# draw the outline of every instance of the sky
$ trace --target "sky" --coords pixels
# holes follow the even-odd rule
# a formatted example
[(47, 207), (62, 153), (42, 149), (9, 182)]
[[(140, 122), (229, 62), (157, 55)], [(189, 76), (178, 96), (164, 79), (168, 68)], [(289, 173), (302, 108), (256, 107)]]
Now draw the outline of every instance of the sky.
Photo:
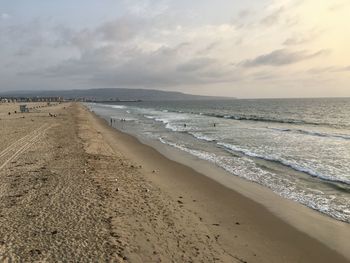
[(133, 88), (156, 89), (206, 95), (215, 95), (245, 98), (302, 97), (350, 97), (350, 0), (344, 0), (197, 0), (64, 0), (56, 1), (34, 0), (0, 0), (0, 91), (105, 88)]

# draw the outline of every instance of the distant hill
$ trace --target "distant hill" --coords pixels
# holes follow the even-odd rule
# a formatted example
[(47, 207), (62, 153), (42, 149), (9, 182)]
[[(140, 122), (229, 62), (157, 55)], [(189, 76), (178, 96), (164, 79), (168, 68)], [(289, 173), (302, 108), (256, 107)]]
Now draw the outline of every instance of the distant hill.
[(62, 97), (66, 99), (86, 99), (99, 101), (116, 100), (136, 100), (149, 101), (160, 100), (164, 101), (177, 100), (194, 100), (233, 99), (235, 98), (223, 97), (202, 96), (196, 95), (192, 95), (179, 92), (163, 91), (158, 90), (138, 89), (127, 89), (112, 88), (108, 89), (96, 89), (78, 90), (74, 90), (30, 91), (20, 91), (4, 92), (0, 92), (0, 96), (9, 97), (11, 96), (16, 97)]

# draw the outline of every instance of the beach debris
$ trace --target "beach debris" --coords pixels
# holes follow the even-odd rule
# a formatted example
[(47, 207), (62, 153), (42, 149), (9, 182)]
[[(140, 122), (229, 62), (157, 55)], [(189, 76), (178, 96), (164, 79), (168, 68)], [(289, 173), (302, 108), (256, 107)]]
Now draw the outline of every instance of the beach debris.
[(180, 204), (182, 204), (184, 203), (180, 200), (178, 200), (176, 201)]
[(233, 257), (239, 261), (239, 262), (244, 263), (249, 263), (247, 261), (243, 260), (243, 259), (236, 256)]
[(238, 222), (234, 223), (237, 225), (240, 225), (240, 223)]
[(29, 251), (30, 255), (33, 257), (37, 256), (42, 254), (43, 253), (39, 250), (37, 249), (33, 249)]
[(83, 173), (87, 173), (87, 170), (85, 169), (84, 168)]
[(116, 191), (119, 192), (120, 190), (119, 186), (117, 189), (116, 187)]
[(147, 188), (146, 187), (145, 192), (149, 192), (151, 191)]
[(214, 223), (211, 225), (216, 226), (220, 226), (220, 224), (218, 223)]

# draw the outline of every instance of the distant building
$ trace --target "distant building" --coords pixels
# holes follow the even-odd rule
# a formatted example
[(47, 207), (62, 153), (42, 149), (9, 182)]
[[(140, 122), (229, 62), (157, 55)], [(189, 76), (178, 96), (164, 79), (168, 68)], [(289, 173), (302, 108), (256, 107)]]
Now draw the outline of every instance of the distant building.
[(20, 108), (20, 112), (23, 113), (29, 112), (29, 108), (28, 110), (27, 105), (23, 104), (19, 106)]
[(65, 100), (61, 97), (0, 97), (0, 101), (1, 103), (20, 102), (61, 102)]

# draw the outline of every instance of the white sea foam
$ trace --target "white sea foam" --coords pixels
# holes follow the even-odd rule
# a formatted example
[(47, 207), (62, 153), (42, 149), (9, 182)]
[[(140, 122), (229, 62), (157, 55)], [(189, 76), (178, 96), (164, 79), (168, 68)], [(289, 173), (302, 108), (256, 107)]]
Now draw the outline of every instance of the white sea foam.
[(111, 108), (118, 109), (123, 109), (128, 108), (126, 106), (122, 105), (112, 105)]
[(330, 138), (335, 138), (347, 140), (350, 140), (350, 135), (335, 133), (330, 133), (320, 132), (309, 130), (298, 129), (280, 128), (268, 128), (276, 131), (285, 132), (290, 132), (303, 134), (313, 136), (323, 137)]
[(117, 109), (123, 109), (127, 108), (126, 106), (122, 105), (117, 105), (103, 104), (97, 104), (101, 107), (103, 107)]
[[(266, 124), (260, 121), (252, 122), (243, 122), (241, 117), (235, 117), (234, 113), (224, 112), (219, 116), (207, 116), (207, 114), (197, 114), (191, 110), (185, 110), (187, 113), (134, 107), (130, 115), (126, 115), (126, 110), (115, 109), (115, 113), (119, 114), (118, 118), (134, 117), (140, 121), (140, 129), (134, 132), (146, 137), (143, 133), (152, 130), (152, 139), (158, 139), (159, 135), (158, 130), (170, 139), (161, 139), (162, 142), (199, 158), (213, 163), (232, 174), (260, 184), (271, 189), (282, 196), (301, 203), (316, 210), (320, 211), (340, 220), (350, 222), (350, 201), (346, 192), (350, 187), (344, 184), (350, 181), (349, 174), (350, 168), (347, 164), (349, 157), (347, 149), (350, 146), (346, 129), (340, 129), (336, 130), (331, 127), (319, 125), (300, 125), (293, 122)], [(285, 174), (278, 173), (259, 165), (262, 163), (255, 158), (279, 163), (294, 170), (309, 174), (310, 183), (301, 180), (305, 176), (297, 176), (287, 169)], [(221, 145), (218, 150), (215, 143), (205, 143), (210, 142), (229, 142), (231, 148)], [(212, 127), (213, 117), (218, 117), (218, 126), (214, 131)], [(323, 178), (322, 182), (312, 177)], [(145, 121), (141, 116), (153, 121)], [(298, 148), (305, 146), (301, 152)], [(239, 119), (234, 121), (224, 119)], [(187, 133), (195, 137), (190, 138)], [(326, 180), (331, 182), (326, 184)], [(323, 187), (318, 188), (318, 184)], [(264, 163), (269, 166), (268, 162)]]
[(350, 212), (348, 208), (350, 205), (350, 200), (346, 200), (338, 197), (330, 198), (321, 191), (312, 189), (309, 189), (306, 193), (304, 189), (299, 187), (297, 182), (293, 181), (294, 178), (283, 178), (271, 172), (262, 169), (256, 166), (255, 162), (247, 158), (233, 158), (222, 156), (217, 156), (216, 154), (188, 148), (184, 145), (179, 144), (168, 141), (163, 138), (158, 139), (163, 143), (188, 153), (199, 158), (213, 163), (232, 174), (262, 185), (272, 190), (276, 193), (285, 198), (293, 200), (320, 212), (327, 214), (339, 220), (350, 223)]
[(210, 142), (212, 142), (216, 140), (208, 136), (204, 135), (200, 133), (189, 132), (189, 134), (200, 140), (202, 140)]
[(334, 182), (338, 182), (348, 184), (350, 185), (350, 180), (349, 180), (345, 178), (340, 178), (329, 175), (326, 175), (319, 172), (314, 171), (314, 170), (303, 166), (291, 160), (287, 160), (283, 158), (279, 157), (275, 155), (265, 155), (259, 154), (243, 148), (231, 144), (219, 142), (217, 144), (235, 152), (238, 152), (248, 156), (262, 159), (270, 161), (276, 162), (289, 167), (297, 171), (302, 172), (321, 179), (324, 180)]

